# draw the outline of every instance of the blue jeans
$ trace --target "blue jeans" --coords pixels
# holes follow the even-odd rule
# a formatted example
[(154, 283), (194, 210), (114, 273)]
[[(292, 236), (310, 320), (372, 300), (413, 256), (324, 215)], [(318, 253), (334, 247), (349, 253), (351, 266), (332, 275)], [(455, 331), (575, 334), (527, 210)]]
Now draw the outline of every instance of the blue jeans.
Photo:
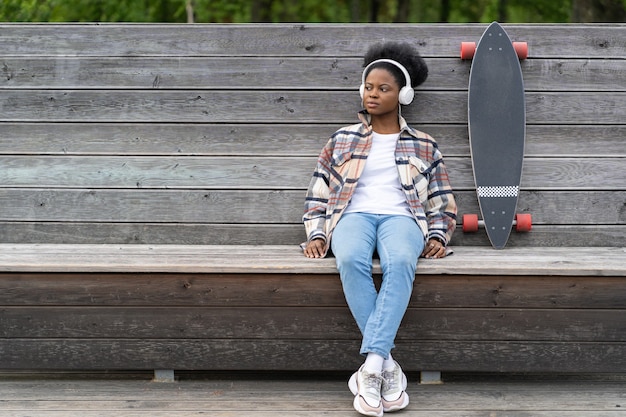
[[(394, 344), (395, 337), (408, 305), (412, 290), (418, 258), (424, 249), (424, 237), (415, 220), (411, 217), (399, 215), (381, 215), (361, 213), (349, 213), (343, 215), (336, 227), (333, 234), (331, 245), (340, 275), (346, 300), (362, 334), (361, 354), (376, 353), (387, 359)], [(380, 292), (376, 291), (372, 275), (372, 257), (376, 249), (379, 255), (383, 276)]]

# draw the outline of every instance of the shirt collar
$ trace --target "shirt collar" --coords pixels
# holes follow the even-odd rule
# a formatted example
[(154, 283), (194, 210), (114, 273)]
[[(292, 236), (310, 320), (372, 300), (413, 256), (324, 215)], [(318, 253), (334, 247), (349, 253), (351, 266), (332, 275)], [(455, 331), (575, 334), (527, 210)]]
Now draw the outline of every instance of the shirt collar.
[[(416, 136), (412, 128), (408, 126), (406, 121), (400, 113), (397, 118), (399, 118), (400, 132), (406, 132), (412, 136), (416, 137)], [(365, 127), (369, 129), (371, 122), (371, 116), (365, 109), (358, 112), (358, 117), (361, 122), (365, 125)]]

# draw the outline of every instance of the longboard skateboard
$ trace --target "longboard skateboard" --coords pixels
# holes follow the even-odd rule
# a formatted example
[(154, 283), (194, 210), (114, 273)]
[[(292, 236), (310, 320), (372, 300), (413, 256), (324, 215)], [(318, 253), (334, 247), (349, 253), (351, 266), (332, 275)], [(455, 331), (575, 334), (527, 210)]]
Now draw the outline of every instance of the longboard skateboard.
[(492, 246), (497, 249), (505, 248), (513, 225), (519, 231), (528, 231), (532, 227), (530, 214), (516, 214), (524, 154), (526, 116), (523, 78), (519, 60), (527, 57), (528, 47), (526, 43), (518, 42), (514, 44), (500, 24), (493, 22), (484, 32), (477, 45), (472, 42), (463, 42), (461, 46), (461, 59), (472, 59), (469, 81), (468, 106), (468, 125), (472, 165), (480, 210), (483, 220), (479, 222), (477, 214), (467, 214), (463, 216), (463, 230), (467, 232), (478, 230), (478, 226), (484, 226)]

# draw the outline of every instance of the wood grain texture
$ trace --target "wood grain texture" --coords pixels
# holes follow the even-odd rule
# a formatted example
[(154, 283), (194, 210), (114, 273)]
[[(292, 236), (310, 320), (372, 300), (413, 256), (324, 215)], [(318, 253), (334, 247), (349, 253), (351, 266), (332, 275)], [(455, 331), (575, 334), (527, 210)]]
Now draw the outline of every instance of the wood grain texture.
[[(336, 273), (335, 259), (331, 258), (307, 259), (298, 246), (198, 245), (121, 245), (0, 244), (0, 271), (7, 272), (120, 272), (214, 273)], [(416, 274), (529, 275), (602, 276), (621, 276), (626, 274), (625, 249), (620, 247), (592, 248), (512, 248), (502, 251), (476, 247), (458, 247), (454, 254), (443, 259), (420, 259)], [(372, 273), (381, 274), (380, 264), (375, 260)]]
[[(132, 369), (136, 370), (167, 369), (187, 370), (210, 369), (215, 371), (226, 370), (242, 370), (355, 371), (363, 361), (358, 353), (360, 341), (318, 340), (305, 342), (282, 340), (219, 339), (205, 340), (144, 339), (138, 340), (109, 339), (8, 339), (2, 342), (3, 353), (0, 364), (3, 369), (80, 370)], [(626, 343), (588, 343), (512, 341), (472, 342), (445, 341), (414, 341), (398, 342), (396, 359), (403, 364), (404, 371), (435, 369), (444, 371), (461, 370), (472, 372), (552, 372), (611, 373), (626, 369)]]
[[(0, 173), (0, 183), (9, 188), (42, 188), (119, 189), (220, 189), (243, 190), (260, 189), (279, 190), (302, 190), (302, 201), (316, 162), (315, 158), (285, 157), (242, 158), (238, 157), (199, 157), (189, 156), (173, 158), (165, 157), (133, 156), (0, 156), (0, 163), (4, 168)], [(626, 173), (623, 169), (625, 159), (620, 157), (606, 158), (525, 158), (521, 186), (524, 190), (617, 191), (626, 191)], [(473, 190), (475, 186), (470, 158), (444, 158), (454, 190)], [(623, 194), (614, 196), (619, 204)], [(285, 166), (289, 167), (289, 175), (285, 175)]]
[[(432, 24), (291, 24), (205, 25), (125, 25), (121, 24), (35, 25), (4, 24), (5, 55), (49, 56), (52, 50), (58, 55), (73, 56), (119, 56), (123, 57), (144, 56), (231, 56), (234, 50), (241, 56), (324, 56), (361, 57), (369, 46), (361, 39), (385, 39), (392, 36), (395, 41), (405, 41), (416, 44), (425, 56), (458, 57), (461, 41), (477, 41), (487, 25), (482, 24), (458, 25)], [(503, 25), (513, 40), (527, 41), (531, 46), (530, 54), (534, 57), (587, 58), (626, 57), (626, 44), (623, 37), (624, 25), (609, 25)]]
[[(20, 123), (9, 122), (0, 124), (0, 155), (124, 155), (147, 156), (227, 156), (256, 157), (280, 155), (308, 157), (314, 160), (329, 137), (340, 128), (342, 124), (286, 124), (282, 123), (264, 124), (229, 124), (91, 123)], [(528, 125), (525, 155), (529, 157), (625, 157), (626, 153), (622, 138), (626, 137), (626, 125)], [(415, 123), (415, 127), (433, 136), (445, 157), (469, 157), (468, 125), (458, 124), (431, 124)]]
[[(201, 90), (149, 91), (140, 92), (125, 90), (114, 91), (96, 90), (0, 90), (0, 122), (33, 122), (45, 120), (51, 122), (81, 122), (204, 123), (329, 123), (346, 125), (355, 123), (355, 114), (360, 108), (357, 92), (277, 90), (273, 91), (205, 91)], [(603, 94), (592, 92), (542, 92), (526, 92), (527, 124), (589, 124), (593, 125), (620, 124), (626, 119), (626, 92)], [(403, 112), (409, 123), (467, 123), (467, 93), (451, 91), (439, 92), (424, 91), (418, 96), (423, 106), (409, 106)]]
[[(192, 57), (59, 57), (54, 60), (44, 57), (25, 57), (18, 58), (8, 57), (3, 60), (0, 81), (0, 88), (21, 89), (49, 88), (62, 89), (122, 89), (145, 90), (203, 89), (210, 90), (239, 89), (256, 90), (279, 89), (319, 90), (321, 85), (327, 90), (348, 90), (356, 94), (356, 90), (361, 81), (362, 59), (338, 56), (333, 58), (245, 57), (212, 57), (208, 58)], [(615, 75), (626, 70), (626, 64), (623, 59), (540, 59), (531, 57), (522, 63), (526, 91), (626, 91), (624, 86)], [(470, 64), (455, 58), (425, 58), (429, 69), (428, 79), (417, 90), (467, 90)]]
[[(151, 224), (161, 223), (231, 225), (292, 225), (300, 228), (303, 210), (304, 190), (257, 190), (127, 189), (12, 189), (0, 189), (0, 203), (6, 210), (0, 214), (0, 220), (11, 221), (72, 222), (77, 223), (91, 222), (98, 223), (116, 222), (123, 223), (142, 223), (148, 217)], [(532, 213), (534, 226), (599, 225), (626, 225), (626, 215), (622, 201), (626, 201), (626, 191), (612, 191), (616, 201), (604, 201), (605, 191), (563, 191), (548, 190), (544, 191), (521, 191), (517, 211)], [(466, 213), (479, 213), (476, 193), (472, 190), (454, 192), (459, 208), (459, 224), (462, 224), (462, 215)]]
[[(176, 223), (62, 222), (3, 222), (0, 231), (0, 237), (3, 242), (23, 243), (80, 244), (176, 244), (199, 245), (298, 245), (306, 239), (302, 224), (236, 224)], [(512, 233), (508, 247), (626, 247), (626, 227), (622, 225), (575, 225), (540, 225), (534, 226), (531, 233)], [(452, 237), (451, 247), (468, 246), (490, 246), (486, 233), (463, 233), (458, 229)]]
[[(434, 135), (444, 155), (459, 206), (459, 215), (478, 212), (467, 134), (467, 85), (471, 63), (458, 59), (460, 41), (477, 41), (487, 25), (344, 25), (254, 24), (249, 25), (3, 24), (0, 75), (0, 270), (0, 368), (7, 370), (245, 370), (352, 371), (360, 365), (360, 335), (346, 305), (333, 258), (306, 260), (298, 246), (305, 238), (301, 221), (304, 193), (321, 147), (336, 129), (356, 122), (364, 38), (405, 40), (416, 44), (430, 67), (429, 79), (417, 90), (417, 104), (402, 110), (412, 126)], [(512, 38), (530, 43), (530, 57), (522, 63), (526, 86), (527, 144), (518, 212), (532, 213), (535, 225), (530, 233), (513, 233), (505, 251), (491, 250), (485, 233), (463, 234), (460, 221), (452, 242), (455, 254), (443, 260), (420, 260), (408, 310), (398, 335), (394, 355), (406, 371), (533, 372), (625, 372), (626, 251), (626, 88), (620, 76), (626, 68), (626, 24), (607, 25), (505, 25)], [(0, 414), (17, 415), (28, 406), (0, 401)], [(67, 415), (66, 410), (42, 402), (36, 415)], [(613, 414), (567, 405), (588, 417)], [(212, 406), (201, 411), (225, 417), (231, 410)], [(487, 415), (474, 406), (463, 405), (467, 416)], [(452, 416), (441, 408), (414, 415)], [(537, 408), (511, 417), (548, 415)], [(288, 415), (308, 417), (311, 410), (300, 407)], [(260, 416), (276, 414), (264, 399)], [(380, 265), (374, 261), (375, 283), (380, 286)], [(81, 415), (101, 412), (90, 405)]]
[[(4, 50), (0, 81), (0, 153), (3, 214), (0, 240), (13, 242), (297, 244), (303, 237), (299, 224), (301, 201), (319, 151), (333, 131), (356, 120), (363, 44), (354, 40), (364, 33), (416, 43), (430, 67), (429, 78), (418, 90), (419, 106), (408, 106), (403, 113), (413, 125), (435, 136), (444, 154), (459, 201), (460, 213), (477, 212), (467, 136), (467, 82), (471, 63), (458, 59), (459, 42), (478, 39), (486, 25), (182, 25), (2, 24)], [(537, 226), (532, 235), (512, 237), (511, 246), (598, 246), (623, 245), (625, 129), (626, 90), (616, 75), (624, 70), (624, 25), (505, 25), (512, 38), (530, 43), (531, 56), (522, 63), (526, 85), (528, 127), (521, 211), (534, 213)], [(483, 235), (456, 235), (456, 245), (487, 245)], [(263, 215), (263, 205), (274, 207), (270, 216)], [(286, 164), (291, 175), (280, 175)]]
[[(0, 305), (6, 307), (109, 307), (132, 308), (139, 307), (236, 309), (241, 308), (317, 308), (346, 309), (346, 303), (337, 273), (254, 273), (186, 273), (182, 274), (164, 273), (89, 273), (3, 272), (1, 286)], [(505, 309), (509, 311), (590, 309), (595, 310), (610, 309), (621, 310), (626, 309), (624, 277), (512, 275), (416, 274), (409, 308), (418, 310), (457, 309)], [(87, 309), (76, 309), (77, 314), (89, 314)], [(376, 275), (376, 285), (380, 284), (380, 277)]]
[[(0, 313), (0, 337), (9, 339), (24, 338), (43, 339), (60, 337), (70, 338), (167, 339), (229, 339), (292, 340), (308, 341), (321, 339), (338, 340), (360, 340), (360, 333), (346, 305), (337, 308), (296, 306), (215, 308), (174, 307), (97, 307), (81, 309), (70, 307), (4, 307)], [(623, 319), (626, 310), (567, 310), (549, 309), (515, 310), (495, 308), (481, 309), (408, 309), (396, 339), (399, 344), (410, 340), (493, 341), (506, 341), (615, 342), (626, 342), (626, 325)]]
[[(26, 415), (35, 415), (43, 417), (143, 417), (175, 417), (198, 416), (227, 417), (249, 415), (257, 417), (274, 417), (281, 414), (293, 417), (312, 417), (326, 414), (335, 417), (354, 417), (352, 399), (345, 385), (349, 374), (310, 373), (302, 374), (274, 373), (240, 373), (236, 374), (177, 372), (177, 382), (172, 384), (156, 384), (150, 381), (150, 373), (125, 374), (100, 372), (93, 375), (48, 373), (30, 374), (6, 373), (0, 382), (0, 389), (4, 395), (0, 410), (5, 417), (22, 417)], [(408, 394), (412, 401), (402, 414), (411, 417), (496, 417), (500, 415), (511, 417), (612, 417), (623, 415), (623, 379), (618, 375), (595, 377), (559, 375), (549, 377), (542, 375), (519, 376), (511, 375), (444, 375), (445, 383), (441, 385), (425, 385), (416, 383), (417, 378), (409, 373)]]

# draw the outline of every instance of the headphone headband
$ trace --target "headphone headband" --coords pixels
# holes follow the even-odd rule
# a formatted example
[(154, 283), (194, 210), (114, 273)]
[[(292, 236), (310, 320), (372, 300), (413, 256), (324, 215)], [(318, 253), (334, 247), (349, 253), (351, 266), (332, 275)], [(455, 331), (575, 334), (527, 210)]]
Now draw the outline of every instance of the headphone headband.
[(374, 61), (367, 65), (362, 74), (362, 81), (360, 89), (361, 98), (363, 98), (365, 86), (366, 76), (370, 68), (374, 65), (378, 63), (387, 63), (391, 64), (395, 66), (401, 70), (405, 78), (405, 85), (401, 89), (399, 95), (399, 100), (400, 104), (407, 105), (411, 103), (413, 99), (414, 95), (414, 91), (411, 85), (411, 79), (409, 74), (406, 68), (398, 62), (394, 60), (388, 59), (379, 59)]

